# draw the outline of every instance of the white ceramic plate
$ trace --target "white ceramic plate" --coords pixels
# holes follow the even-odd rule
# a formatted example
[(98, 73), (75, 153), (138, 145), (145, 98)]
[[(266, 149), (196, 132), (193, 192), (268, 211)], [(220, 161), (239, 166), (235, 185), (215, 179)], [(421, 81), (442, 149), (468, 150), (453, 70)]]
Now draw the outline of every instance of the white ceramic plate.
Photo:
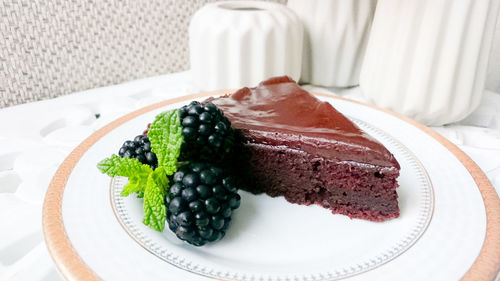
[[(400, 218), (378, 223), (365, 221), (332, 214), (327, 210), (317, 206), (301, 206), (288, 203), (282, 198), (270, 198), (265, 195), (255, 196), (242, 191), (241, 207), (233, 214), (233, 224), (223, 240), (208, 246), (196, 247), (180, 242), (167, 228), (163, 233), (154, 232), (142, 224), (142, 201), (133, 197), (122, 198), (118, 195), (127, 179), (117, 177), (111, 184), (108, 177), (99, 173), (95, 166), (98, 161), (116, 152), (125, 139), (133, 138), (160, 112), (190, 102), (189, 97), (177, 103), (169, 102), (142, 110), (119, 120), (90, 137), (68, 158), (56, 175), (48, 193), (44, 208), (44, 229), (48, 246), (59, 268), (67, 278), (97, 277), (107, 280), (198, 280), (208, 278), (235, 280), (332, 280), (343, 278), (358, 280), (390, 279), (397, 280), (455, 280), (467, 273), (479, 256), (487, 234), (487, 215), (480, 189), (469, 169), (447, 147), (424, 131), (401, 119), (385, 112), (349, 101), (322, 96), (385, 145), (396, 157), (401, 165), (400, 187), (398, 191), (401, 211)], [(481, 266), (481, 273), (498, 270), (495, 265), (489, 267)]]

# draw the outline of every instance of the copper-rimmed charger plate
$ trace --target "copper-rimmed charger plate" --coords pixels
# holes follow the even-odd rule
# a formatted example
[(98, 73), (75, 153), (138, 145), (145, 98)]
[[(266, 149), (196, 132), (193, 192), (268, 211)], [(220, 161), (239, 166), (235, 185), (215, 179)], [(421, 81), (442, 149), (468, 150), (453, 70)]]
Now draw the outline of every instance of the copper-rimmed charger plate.
[[(66, 278), (76, 280), (90, 280), (105, 276), (116, 276), (109, 273), (103, 274), (90, 265), (96, 261), (88, 259), (95, 253), (108, 246), (96, 240), (94, 249), (87, 247), (82, 249), (80, 245), (84, 245), (86, 236), (74, 231), (76, 219), (66, 214), (75, 214), (79, 210), (85, 213), (84, 206), (76, 206), (64, 204), (64, 198), (73, 195), (75, 188), (66, 189), (68, 182), (74, 186), (74, 168), (78, 169), (78, 162), (86, 162), (87, 152), (104, 137), (118, 139), (123, 136), (116, 135), (117, 128), (136, 118), (176, 103), (213, 95), (223, 94), (230, 91), (222, 91), (188, 96), (167, 101), (138, 110), (117, 120), (98, 131), (76, 148), (64, 162), (56, 173), (47, 193), (43, 210), (43, 227), (47, 245), (60, 271)], [(499, 269), (500, 263), (500, 201), (495, 191), (484, 174), (471, 159), (451, 143), (428, 128), (402, 116), (367, 105), (336, 98), (329, 95), (315, 94), (334, 103), (338, 102), (341, 110), (343, 106), (348, 112), (350, 108), (363, 108), (368, 115), (373, 114), (379, 115), (381, 122), (386, 119), (417, 131), (424, 138), (430, 139), (454, 157), (455, 161), (461, 165), (473, 184), (474, 191), (468, 190), (465, 192), (476, 192), (480, 201), (471, 208), (475, 210), (484, 210), (478, 219), (484, 221), (475, 234), (482, 236), (474, 238), (476, 242), (471, 242), (470, 251), (464, 253), (467, 257), (457, 257), (464, 260), (464, 264), (470, 263), (470, 268), (455, 269), (466, 280), (494, 279)], [(390, 269), (390, 264), (404, 261), (406, 255), (411, 255), (420, 250), (418, 246), (427, 242), (417, 242), (415, 248), (397, 258), (392, 262), (365, 274), (372, 274), (376, 271), (384, 272), (385, 269)], [(123, 235), (124, 231), (118, 225), (117, 221), (110, 221), (108, 225), (116, 225), (111, 227), (110, 233), (116, 232), (117, 240)], [(431, 227), (428, 234), (424, 234), (423, 238), (445, 230), (433, 227), (431, 221)], [(466, 248), (467, 240), (459, 243), (454, 247), (458, 248)], [(360, 274), (353, 278), (368, 278), (375, 275)], [(442, 201), (438, 195), (435, 204), (439, 207)], [(461, 253), (457, 252), (444, 253), (452, 256)], [(118, 266), (109, 270), (119, 271)], [(180, 269), (171, 269), (173, 277), (175, 271)], [(109, 204), (109, 200), (104, 200), (104, 204)], [(80, 188), (85, 188), (83, 181)], [(439, 215), (446, 217), (446, 212)], [(196, 274), (195, 279), (202, 278)], [(427, 168), (434, 166), (430, 163)], [(151, 258), (144, 255), (144, 259)], [(96, 220), (102, 219), (96, 216)]]

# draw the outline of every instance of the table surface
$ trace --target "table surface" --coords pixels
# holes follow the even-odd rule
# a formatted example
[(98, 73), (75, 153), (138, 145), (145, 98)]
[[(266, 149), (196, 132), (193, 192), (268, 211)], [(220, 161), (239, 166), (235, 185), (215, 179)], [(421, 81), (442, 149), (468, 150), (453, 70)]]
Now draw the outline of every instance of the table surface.
[[(192, 82), (190, 72), (179, 72), (76, 93), (50, 100), (10, 107), (0, 110), (0, 230), (0, 280), (62, 280), (52, 261), (44, 243), (41, 227), (41, 212), (44, 195), (54, 172), (69, 153), (84, 139), (103, 126), (121, 116), (139, 108), (167, 99), (199, 92)], [(473, 159), (486, 174), (499, 193), (500, 189), (500, 94), (485, 90), (481, 104), (468, 118), (454, 124), (432, 128), (455, 144)], [(359, 88), (340, 89), (315, 87), (306, 84), (303, 88), (363, 101)]]

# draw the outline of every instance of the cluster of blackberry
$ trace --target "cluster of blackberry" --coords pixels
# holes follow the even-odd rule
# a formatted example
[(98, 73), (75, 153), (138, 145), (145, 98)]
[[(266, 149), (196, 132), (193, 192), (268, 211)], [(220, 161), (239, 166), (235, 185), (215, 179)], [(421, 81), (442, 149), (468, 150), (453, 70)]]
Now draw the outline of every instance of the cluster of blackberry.
[(157, 167), (157, 158), (155, 154), (151, 150), (151, 144), (148, 137), (143, 135), (137, 135), (133, 140), (129, 140), (125, 141), (121, 148), (119, 150), (118, 155), (121, 157), (130, 158), (134, 158), (138, 160), (144, 164), (150, 165), (153, 169)]
[(231, 155), (234, 142), (234, 133), (230, 122), (216, 106), (210, 102), (201, 103), (193, 100), (189, 105), (184, 106), (179, 109), (182, 128), (182, 134), (185, 140), (181, 148), (180, 160), (207, 160), (217, 163), (221, 163), (227, 160)]
[(240, 206), (240, 197), (237, 192), (237, 188), (232, 181), (230, 177), (226, 177), (223, 170), (209, 163), (191, 162), (181, 167), (174, 175), (173, 179), (174, 183), (170, 188), (169, 193), (166, 198), (167, 208), (167, 220), (170, 230), (176, 234), (178, 238), (196, 246), (201, 246), (208, 242), (213, 242), (222, 238), (230, 224), (232, 212)]

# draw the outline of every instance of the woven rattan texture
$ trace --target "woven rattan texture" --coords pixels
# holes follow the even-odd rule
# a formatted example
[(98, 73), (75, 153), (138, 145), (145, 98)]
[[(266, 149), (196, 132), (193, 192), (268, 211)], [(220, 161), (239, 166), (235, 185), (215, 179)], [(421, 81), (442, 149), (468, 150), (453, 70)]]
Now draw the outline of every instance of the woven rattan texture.
[[(114, 84), (129, 80), (189, 69), (188, 38), (187, 31), (190, 19), (193, 13), (206, 3), (214, 0), (71, 0), (1, 0), (0, 5), (0, 108), (12, 105), (51, 98), (81, 90)], [(283, 3), (287, 0), (274, 0)]]

